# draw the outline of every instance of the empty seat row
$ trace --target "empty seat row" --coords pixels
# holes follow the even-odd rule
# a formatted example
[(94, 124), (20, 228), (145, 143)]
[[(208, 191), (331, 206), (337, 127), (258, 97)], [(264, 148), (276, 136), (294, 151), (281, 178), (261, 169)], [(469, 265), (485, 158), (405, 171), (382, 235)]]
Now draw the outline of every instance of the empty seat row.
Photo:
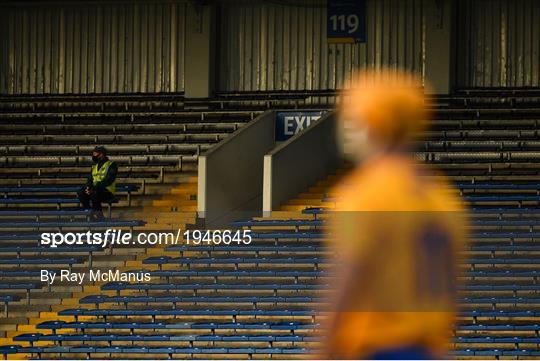
[[(16, 167), (27, 167), (31, 165), (34, 167), (51, 165), (56, 167), (69, 166), (79, 166), (88, 168), (92, 165), (91, 160), (86, 157), (57, 157), (45, 156), (23, 157), (4, 157), (0, 156), (0, 165), (3, 167), (15, 168)], [(125, 165), (142, 165), (165, 166), (176, 166), (183, 162), (194, 162), (197, 158), (199, 149), (188, 151), (181, 154), (175, 155), (148, 155), (126, 156), (117, 156), (113, 158), (120, 168)]]
[(188, 347), (184, 348), (162, 347), (104, 347), (81, 346), (77, 347), (62, 347), (58, 346), (52, 347), (32, 347), (10, 346), (0, 346), (0, 354), (13, 354), (17, 353), (46, 354), (50, 353), (59, 354), (89, 354), (94, 353), (117, 354), (165, 354), (169, 355), (178, 354), (187, 354), (191, 355), (198, 354), (211, 354), (215, 355), (226, 354), (230, 354), (234, 355), (241, 354), (285, 354), (289, 355), (294, 354), (307, 354), (308, 350), (304, 348), (282, 348), (272, 347), (258, 348), (254, 347), (238, 348), (216, 348), (212, 347), (204, 348)]

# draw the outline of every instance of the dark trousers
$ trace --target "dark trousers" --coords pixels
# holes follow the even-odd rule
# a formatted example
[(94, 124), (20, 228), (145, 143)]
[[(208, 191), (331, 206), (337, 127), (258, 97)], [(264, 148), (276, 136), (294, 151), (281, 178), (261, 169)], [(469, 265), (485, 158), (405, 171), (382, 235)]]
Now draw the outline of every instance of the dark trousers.
[(81, 203), (84, 208), (91, 208), (95, 211), (102, 211), (101, 203), (109, 201), (113, 199), (114, 195), (106, 189), (91, 189), (90, 194), (86, 194), (85, 190), (88, 188), (84, 186), (76, 193)]
[(420, 346), (408, 346), (400, 348), (384, 350), (377, 352), (365, 358), (367, 359), (374, 360), (427, 360), (435, 358), (430, 355), (427, 350)]

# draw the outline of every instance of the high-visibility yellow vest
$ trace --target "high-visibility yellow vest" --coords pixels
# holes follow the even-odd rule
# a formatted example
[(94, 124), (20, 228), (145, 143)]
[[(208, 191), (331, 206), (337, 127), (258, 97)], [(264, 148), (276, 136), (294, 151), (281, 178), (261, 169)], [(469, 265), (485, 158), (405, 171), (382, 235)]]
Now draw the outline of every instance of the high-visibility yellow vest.
[[(112, 161), (108, 160), (98, 169), (98, 164), (94, 164), (92, 167), (92, 175), (93, 185), (95, 185), (99, 182), (103, 180), (106, 176), (110, 166), (112, 163)], [(116, 180), (114, 180), (111, 184), (106, 187), (106, 189), (110, 192), (114, 194), (116, 189)]]

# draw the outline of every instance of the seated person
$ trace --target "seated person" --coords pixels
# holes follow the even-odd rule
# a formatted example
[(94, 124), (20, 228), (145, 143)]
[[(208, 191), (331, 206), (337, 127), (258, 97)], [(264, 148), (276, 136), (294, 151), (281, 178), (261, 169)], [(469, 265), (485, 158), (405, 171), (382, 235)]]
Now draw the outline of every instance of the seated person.
[(83, 208), (92, 209), (91, 217), (96, 220), (104, 219), (103, 215), (101, 203), (110, 201), (114, 198), (116, 179), (118, 168), (115, 162), (111, 161), (107, 156), (107, 151), (105, 147), (101, 146), (96, 146), (92, 153), (92, 159), (94, 163), (91, 169), (91, 173), (87, 180), (86, 185), (81, 188), (77, 194)]

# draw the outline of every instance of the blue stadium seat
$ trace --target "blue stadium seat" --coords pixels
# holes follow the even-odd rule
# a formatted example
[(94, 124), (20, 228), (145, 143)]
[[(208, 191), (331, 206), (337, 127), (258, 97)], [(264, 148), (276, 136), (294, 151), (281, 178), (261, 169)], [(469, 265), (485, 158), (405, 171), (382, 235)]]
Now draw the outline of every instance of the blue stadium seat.
[(532, 201), (536, 201), (536, 202), (540, 201), (540, 196), (532, 195), (512, 195), (500, 194), (502, 195), (490, 196), (467, 196), (467, 195), (463, 197), (466, 201), (471, 202), (517, 202)]
[[(54, 186), (30, 186), (8, 187), (0, 187), (0, 193), (8, 194), (9, 193), (60, 193), (77, 192), (81, 187), (81, 185), (56, 185)], [(116, 185), (116, 192), (119, 193), (133, 192), (138, 190), (140, 186), (134, 185)]]
[(306, 239), (313, 239), (317, 238), (320, 239), (324, 238), (324, 233), (320, 232), (302, 232), (252, 232), (251, 234), (252, 238), (265, 239)]
[(293, 296), (289, 297), (277, 296), (240, 296), (236, 297), (226, 296), (177, 296), (173, 295), (153, 296), (118, 296), (96, 295), (83, 297), (79, 300), (80, 304), (93, 304), (97, 305), (107, 303), (120, 303), (126, 305), (130, 303), (170, 303), (174, 304), (179, 303), (245, 303), (249, 304), (266, 303), (304, 303), (315, 302), (320, 299), (316, 297), (311, 297)]
[(519, 208), (511, 207), (513, 208), (508, 207), (504, 208), (504, 207), (495, 207), (482, 208), (474, 207), (470, 210), (474, 213), (485, 214), (523, 214), (531, 214), (540, 213), (540, 208), (533, 208), (527, 207)]
[[(321, 325), (313, 323), (289, 322), (288, 323), (278, 322), (230, 323), (196, 322), (177, 322), (173, 323), (161, 322), (76, 322), (54, 321), (47, 321), (36, 325), (37, 329), (44, 329), (56, 331), (62, 329), (116, 329), (114, 330), (127, 329), (131, 330), (150, 329), (154, 330), (161, 329), (175, 330), (196, 329), (200, 330), (205, 329), (211, 330), (220, 329), (246, 329), (285, 330), (290, 331), (308, 329), (313, 329)], [(257, 314), (264, 314), (261, 311)]]
[(530, 251), (534, 252), (536, 251), (540, 251), (540, 245), (530, 244), (525, 245), (513, 245), (509, 246), (497, 245), (473, 245), (468, 248), (472, 251), (479, 251), (500, 252), (515, 252)]
[[(40, 276), (41, 270), (0, 270), (0, 278), (4, 279), (9, 277), (24, 278), (35, 278)], [(49, 273), (55, 271), (47, 270)]]
[[(484, 196), (478, 196), (464, 195), (463, 199), (468, 202), (518, 202), (533, 201), (537, 202), (540, 201), (540, 196), (532, 195), (512, 195), (500, 194), (502, 195), (490, 196), (492, 195)], [(336, 199), (331, 197), (326, 197), (321, 201), (326, 202), (336, 202)]]
[(464, 316), (476, 318), (485, 317), (499, 317), (503, 318), (510, 317), (538, 317), (540, 314), (539, 312), (531, 311), (505, 310), (497, 309), (499, 310), (483, 311), (478, 310), (466, 311), (461, 312)]
[(1, 284), (0, 282), (0, 290), (23, 290), (38, 289), (42, 287), (41, 284), (31, 283), (6, 283), (2, 282)]
[(14, 233), (10, 233), (2, 232), (4, 233), (0, 233), (0, 241), (12, 241), (16, 240), (33, 241), (37, 241), (41, 239), (41, 233), (29, 232)]
[(194, 284), (164, 283), (159, 284), (155, 283), (144, 284), (132, 283), (112, 282), (105, 284), (100, 288), (105, 291), (110, 290), (120, 291), (123, 290), (195, 290), (195, 292), (198, 290), (251, 290), (314, 290), (325, 286), (321, 284), (256, 284), (242, 283), (234, 284), (214, 283), (208, 284), (198, 283)]
[(486, 336), (488, 337), (457, 337), (454, 342), (467, 343), (512, 343), (516, 344), (523, 343), (540, 343), (540, 337), (492, 337)]
[(79, 200), (76, 198), (0, 198), (0, 204), (59, 204), (57, 205), (66, 204), (78, 204)]
[(540, 299), (539, 297), (466, 297), (460, 300), (462, 303), (471, 304), (530, 304), (534, 304), (539, 303)]
[(259, 220), (237, 221), (230, 223), (234, 227), (247, 227), (249, 228), (257, 226), (258, 227), (280, 227), (284, 226), (305, 227), (319, 227), (323, 225), (323, 221), (319, 220), (292, 220)]
[(95, 347), (91, 346), (81, 347), (64, 347), (54, 346), (30, 347), (24, 347), (17, 345), (11, 346), (0, 346), (0, 354), (27, 353), (36, 354), (59, 353), (63, 354), (76, 353), (101, 353), (120, 354), (124, 353), (129, 354), (137, 353), (148, 354), (236, 354), (251, 354), (255, 353), (266, 354), (278, 354), (282, 353), (291, 354), (304, 354), (308, 352), (305, 348), (278, 348), (274, 347), (270, 348), (218, 348), (214, 347), (202, 348), (192, 347), (194, 348), (184, 348), (146, 347), (136, 347), (132, 346), (126, 347)]
[(219, 258), (215, 257), (209, 258), (172, 257), (163, 256), (161, 257), (150, 257), (144, 260), (142, 264), (155, 264), (159, 265), (168, 264), (231, 264), (247, 264), (251, 263), (258, 264), (317, 264), (326, 262), (326, 259), (314, 257), (305, 257), (269, 258), (265, 257), (255, 258)]
[(166, 248), (166, 251), (173, 252), (198, 251), (205, 252), (213, 252), (211, 251), (220, 252), (252, 252), (256, 251), (261, 252), (307, 252), (311, 253), (316, 252), (320, 252), (324, 249), (320, 246), (314, 245), (305, 245), (297, 246), (293, 245), (273, 246), (246, 245), (240, 246), (222, 246), (190, 245), (188, 246), (171, 246)]
[[(469, 331), (536, 331), (534, 332), (540, 331), (540, 324), (499, 324), (493, 325), (473, 324), (469, 324), (465, 325), (459, 325), (459, 329)], [(534, 312), (532, 316), (522, 316), (525, 317), (537, 317), (539, 316), (534, 316)], [(519, 315), (515, 317), (520, 317)]]
[(0, 222), (0, 228), (49, 228), (99, 228), (122, 227), (132, 227), (144, 225), (146, 223), (142, 221), (134, 221), (112, 220), (107, 219), (102, 221), (57, 221), (35, 222), (22, 222), (18, 223), (12, 222)]
[(518, 285), (514, 284), (508, 285), (495, 285), (491, 284), (481, 285), (475, 285), (477, 284), (471, 285), (470, 284), (462, 287), (463, 290), (472, 291), (540, 291), (540, 285), (533, 285), (535, 284), (527, 285)]
[(302, 211), (303, 214), (308, 214), (315, 215), (324, 214), (327, 210), (324, 208), (320, 207), (313, 207), (311, 208), (307, 208), (303, 210)]
[[(15, 253), (19, 254), (26, 253), (36, 253), (40, 254), (45, 253), (68, 253), (73, 252), (88, 253), (97, 251), (102, 250), (102, 247), (94, 246), (80, 246), (77, 245), (69, 247), (26, 247), (22, 246), (4, 247), (0, 247), (0, 253)], [(3, 271), (0, 271), (0, 277), (3, 277)]]
[[(159, 271), (153, 270), (154, 271), (142, 270), (131, 270), (130, 272), (149, 272), (152, 277), (166, 277), (164, 278), (173, 277), (228, 277), (243, 278), (276, 277), (280, 278), (291, 277), (297, 278), (302, 277), (314, 278), (319, 277), (328, 277), (331, 275), (326, 271), (319, 270), (317, 271), (299, 271), (277, 270), (258, 270), (254, 271), (240, 270), (235, 271), (213, 270), (163, 270)], [(2, 274), (0, 270), (0, 272), (0, 277)]]
[(39, 210), (19, 210), (21, 209), (13, 210), (8, 209), (6, 210), (0, 210), (0, 217), (26, 216), (33, 217), (44, 216), (72, 217), (79, 216), (86, 216), (90, 215), (91, 211), (90, 209), (73, 209), (51, 210), (47, 209)]
[(472, 258), (468, 260), (472, 265), (485, 264), (497, 265), (502, 264), (515, 265), (538, 264), (540, 264), (540, 259), (532, 258)]
[(517, 184), (507, 183), (499, 183), (501, 184), (494, 183), (490, 184), (478, 183), (456, 183), (456, 187), (463, 190), (473, 190), (477, 189), (486, 190), (494, 190), (492, 189), (499, 190), (540, 190), (540, 184), (538, 183)]
[(509, 239), (522, 238), (529, 239), (536, 238), (540, 237), (540, 232), (490, 232), (475, 232), (470, 236), (477, 239), (486, 238), (500, 238)]
[(11, 258), (7, 259), (0, 259), (0, 265), (34, 265), (36, 264), (43, 265), (47, 264), (52, 265), (71, 265), (81, 263), (81, 260), (77, 258), (46, 258), (28, 259), (20, 258), (16, 259)]
[(472, 277), (488, 277), (492, 278), (499, 277), (509, 277), (513, 278), (524, 277), (540, 277), (540, 271), (531, 270), (533, 271), (510, 270), (499, 269), (495, 270), (484, 270), (468, 271), (465, 276)]
[(125, 310), (117, 309), (82, 309), (67, 309), (58, 312), (59, 316), (93, 316), (97, 317), (118, 316), (150, 316), (154, 317), (161, 316), (208, 316), (212, 315), (229, 316), (236, 316), (240, 315), (247, 316), (312, 316), (316, 313), (312, 310), (293, 310), (273, 309), (269, 310), (259, 309), (242, 310), (234, 309), (226, 310), (204, 309), (193, 310), (173, 309), (129, 309)]
[(15, 302), (19, 300), (19, 297), (10, 295), (0, 295), (0, 302), (2, 303)]
[(3, 303), (4, 305), (3, 316), (7, 317), (5, 318), (9, 317), (9, 303), (14, 302), (18, 302), (20, 299), (20, 297), (15, 295), (1, 295), (0, 293), (0, 303)]
[(540, 220), (534, 219), (535, 220), (525, 219), (514, 220), (512, 219), (490, 220), (483, 220), (472, 220), (471, 223), (472, 225), (493, 226), (540, 226)]

